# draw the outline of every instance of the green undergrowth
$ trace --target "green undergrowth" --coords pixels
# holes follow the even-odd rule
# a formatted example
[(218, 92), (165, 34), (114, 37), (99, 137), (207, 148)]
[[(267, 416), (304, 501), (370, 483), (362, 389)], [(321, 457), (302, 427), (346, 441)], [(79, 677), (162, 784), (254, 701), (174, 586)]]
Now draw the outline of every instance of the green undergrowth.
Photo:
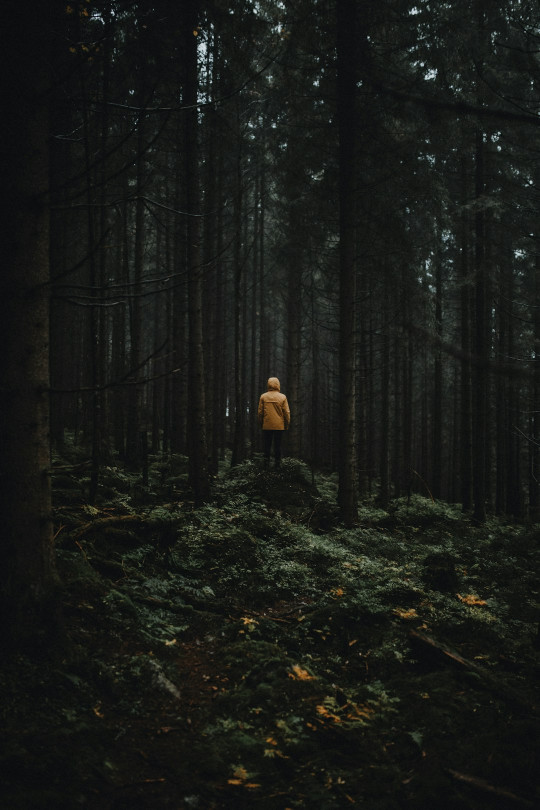
[(22, 650), (2, 662), (4, 744), (0, 764), (7, 774), (2, 805), (11, 808), (253, 808), (342, 808), (355, 806), (370, 810), (535, 807), (540, 799), (538, 787), (538, 572), (540, 527), (523, 527), (492, 518), (483, 526), (474, 525), (457, 507), (417, 496), (395, 500), (385, 512), (369, 502), (361, 504), (358, 527), (346, 530), (338, 521), (335, 478), (316, 476), (302, 463), (287, 459), (280, 470), (263, 471), (258, 459), (221, 472), (214, 484), (211, 502), (195, 510), (185, 484), (185, 458), (152, 462), (148, 487), (142, 487), (124, 472), (110, 467), (96, 507), (85, 503), (85, 481), (63, 472), (56, 485), (57, 555), (62, 580), (63, 632), (47, 649)]

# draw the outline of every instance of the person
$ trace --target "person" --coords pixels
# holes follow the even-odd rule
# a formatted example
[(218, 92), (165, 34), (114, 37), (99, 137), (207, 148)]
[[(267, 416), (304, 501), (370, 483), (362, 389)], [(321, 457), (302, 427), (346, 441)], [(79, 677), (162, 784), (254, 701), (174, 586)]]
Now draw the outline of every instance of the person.
[(287, 398), (280, 390), (280, 383), (278, 377), (269, 377), (267, 384), (268, 390), (260, 396), (258, 410), (258, 420), (263, 432), (264, 467), (268, 469), (272, 446), (274, 450), (275, 467), (279, 469), (281, 462), (281, 442), (284, 430), (288, 430), (290, 423), (290, 411)]

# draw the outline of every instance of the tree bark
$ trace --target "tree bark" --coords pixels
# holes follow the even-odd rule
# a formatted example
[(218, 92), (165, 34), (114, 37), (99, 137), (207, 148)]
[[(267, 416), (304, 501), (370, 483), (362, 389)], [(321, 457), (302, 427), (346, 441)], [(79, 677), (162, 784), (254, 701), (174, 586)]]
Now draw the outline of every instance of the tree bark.
[[(390, 453), (390, 365), (391, 361), (390, 352), (391, 339), (387, 327), (382, 334), (382, 345), (380, 371), (381, 377), (381, 390), (380, 413), (381, 430), (380, 449), (380, 489), (379, 500), (383, 509), (388, 506), (390, 495), (389, 459)], [(385, 262), (384, 268), (385, 290), (390, 297), (391, 291), (391, 273), (387, 262)]]
[[(460, 381), (460, 497), (463, 511), (469, 511), (472, 506), (472, 411), (471, 388), (471, 291), (469, 279), (469, 217), (465, 211), (461, 214), (460, 231), (460, 261), (459, 265), (460, 281), (460, 332), (461, 348)], [(464, 207), (468, 200), (467, 185), (467, 158), (464, 154), (461, 159), (461, 202)]]
[[(142, 358), (142, 330), (141, 297), (144, 268), (145, 222), (144, 192), (145, 158), (145, 121), (144, 112), (141, 112), (138, 123), (137, 136), (136, 183), (135, 222), (132, 291), (130, 302), (130, 353), (129, 358), (131, 373), (135, 378), (139, 378), (141, 373), (140, 365)], [(138, 384), (133, 386), (128, 402), (126, 430), (126, 462), (135, 471), (140, 467), (141, 459), (140, 434), (142, 429), (141, 425), (142, 385)], [(140, 104), (144, 103), (142, 88), (139, 88)]]
[(233, 298), (234, 332), (234, 420), (231, 465), (234, 466), (245, 459), (245, 437), (246, 411), (245, 394), (243, 386), (245, 361), (243, 334), (244, 292), (245, 294), (242, 239), (243, 198), (244, 194), (242, 174), (242, 146), (240, 126), (240, 116), (237, 108), (236, 126), (237, 130), (236, 135), (237, 139), (235, 199), (234, 210), (234, 255)]
[(185, 116), (185, 176), (187, 204), (188, 320), (188, 408), (187, 421), (189, 468), (189, 481), (193, 491), (196, 505), (200, 505), (208, 496), (210, 487), (206, 425), (205, 385), (203, 341), (202, 276), (200, 242), (201, 237), (200, 212), (198, 125), (198, 99), (197, 28), (199, 20), (199, 0), (187, 0), (184, 6), (184, 33), (186, 80), (184, 96)]
[[(531, 438), (529, 442), (529, 519), (534, 523), (540, 519), (540, 307), (536, 306), (533, 310), (533, 370), (530, 426)], [(534, 298), (536, 302), (540, 301), (540, 255), (538, 251), (535, 259), (533, 288), (535, 293)], [(540, 172), (537, 172), (537, 182), (540, 182)]]
[[(443, 361), (440, 343), (435, 346), (434, 369), (433, 410), (432, 453), (432, 494), (437, 499), (441, 497), (443, 484), (442, 477), (443, 453)], [(435, 260), (435, 329), (438, 340), (442, 340), (443, 328), (443, 313), (442, 308), (443, 296), (442, 263), (441, 250), (439, 246)], [(438, 240), (440, 245), (442, 227), (438, 231)]]
[(0, 339), (5, 360), (0, 392), (0, 486), (5, 507), (2, 513), (0, 595), (4, 629), (15, 634), (26, 627), (34, 630), (49, 617), (39, 608), (50, 595), (56, 579), (55, 572), (51, 513), (49, 435), (49, 175), (49, 130), (48, 111), (50, 87), (48, 74), (50, 33), (52, 13), (46, 4), (36, 4), (29, 15), (25, 6), (15, 1), (3, 5), (10, 35), (1, 44), (4, 91), (3, 108), (6, 119), (2, 128), (2, 158), (4, 162), (2, 220), (4, 232), (0, 297)]
[(356, 36), (356, 0), (337, 0), (337, 110), (339, 137), (339, 232), (340, 236), (339, 269), (339, 452), (338, 472), (339, 476), (338, 502), (343, 522), (349, 527), (357, 521), (357, 496), (355, 397), (356, 353), (355, 339), (356, 321), (355, 200), (356, 102), (356, 51), (358, 44)]
[[(486, 440), (487, 374), (486, 361), (487, 357), (486, 312), (486, 280), (484, 235), (485, 227), (485, 216), (483, 211), (477, 211), (475, 218), (475, 322), (474, 339), (475, 353), (478, 359), (473, 397), (473, 484), (474, 516), (477, 521), (482, 522), (486, 519), (486, 483), (485, 474)], [(484, 153), (483, 134), (480, 130), (477, 134), (476, 153), (476, 192), (477, 200), (483, 193), (484, 186), (483, 175), (483, 159)]]

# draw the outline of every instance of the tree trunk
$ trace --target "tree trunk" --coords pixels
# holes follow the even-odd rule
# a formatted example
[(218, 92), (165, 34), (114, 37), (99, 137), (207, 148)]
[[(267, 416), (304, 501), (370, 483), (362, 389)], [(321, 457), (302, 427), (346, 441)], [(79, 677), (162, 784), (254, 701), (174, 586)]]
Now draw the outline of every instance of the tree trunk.
[[(464, 211), (461, 216), (460, 231), (460, 261), (459, 265), (460, 279), (460, 332), (461, 348), (460, 381), (460, 495), (463, 511), (469, 511), (472, 506), (472, 415), (471, 382), (471, 291), (468, 277), (469, 271), (469, 215)], [(468, 200), (467, 185), (467, 157), (463, 155), (461, 161), (461, 202), (464, 207)]]
[(2, 7), (10, 23), (4, 32), (9, 34), (1, 48), (4, 89), (3, 109), (9, 123), (2, 127), (2, 159), (4, 163), (2, 221), (4, 231), (2, 269), (0, 276), (0, 339), (5, 360), (1, 384), (0, 409), (0, 484), (5, 508), (2, 513), (0, 595), (3, 628), (14, 637), (25, 630), (34, 631), (49, 620), (48, 611), (39, 609), (49, 597), (55, 581), (49, 466), (49, 245), (48, 176), (49, 130), (48, 126), (50, 14), (46, 4), (35, 4), (30, 15), (23, 3), (9, 2)]
[(287, 448), (290, 455), (299, 458), (301, 443), (301, 423), (302, 417), (300, 404), (302, 399), (300, 395), (301, 343), (302, 315), (302, 273), (303, 251), (300, 236), (302, 226), (298, 182), (295, 178), (298, 173), (295, 149), (288, 157), (288, 166), (293, 169), (292, 176), (288, 178), (286, 184), (289, 190), (287, 202), (286, 247), (287, 277), (286, 284), (286, 335), (286, 365), (287, 371), (286, 392), (292, 415), (291, 425), (287, 438)]
[[(478, 125), (475, 131), (475, 197), (477, 205), (474, 222), (475, 247), (474, 252), (475, 285), (474, 292), (474, 354), (476, 359), (475, 382), (473, 393), (473, 487), (474, 517), (479, 522), (483, 522), (486, 517), (487, 483), (486, 478), (487, 440), (488, 365), (489, 355), (488, 310), (486, 251), (486, 210), (482, 203), (486, 189), (485, 176), (486, 143), (483, 129)], [(486, 48), (485, 35), (485, 0), (477, 0), (475, 11), (478, 41), (478, 70), (482, 70)], [(483, 105), (485, 89), (480, 80), (477, 89), (477, 100), (479, 105)]]
[[(134, 250), (132, 295), (130, 301), (130, 377), (134, 380), (140, 377), (141, 371), (140, 366), (142, 358), (142, 333), (141, 296), (144, 265), (145, 223), (145, 210), (143, 196), (145, 153), (145, 136), (144, 116), (142, 113), (138, 122), (137, 141), (136, 188)], [(141, 422), (142, 384), (131, 385), (127, 409), (126, 462), (134, 470), (139, 469), (141, 462), (141, 449), (140, 444)]]
[[(536, 305), (533, 309), (533, 370), (530, 426), (531, 438), (529, 442), (529, 519), (534, 523), (540, 519), (540, 307)], [(533, 289), (535, 294), (533, 298), (536, 302), (540, 301), (540, 252), (537, 252), (535, 260)], [(537, 172), (537, 182), (540, 182), (540, 172)]]
[(258, 435), (258, 425), (256, 417), (258, 402), (257, 341), (259, 320), (257, 310), (259, 271), (260, 254), (256, 248), (258, 241), (260, 190), (260, 173), (258, 170), (255, 180), (254, 196), (253, 231), (252, 235), (253, 251), (250, 311), (250, 327), (251, 331), (249, 364), (250, 368), (249, 378), (250, 382), (249, 405), (249, 431), (250, 457), (253, 458), (257, 443)]
[(243, 314), (244, 293), (245, 287), (243, 283), (242, 228), (243, 204), (242, 153), (239, 112), (236, 121), (237, 129), (236, 136), (238, 140), (236, 160), (236, 177), (234, 215), (234, 276), (233, 299), (234, 325), (234, 420), (231, 465), (234, 466), (245, 459), (245, 393), (243, 389), (244, 369)]
[(356, 319), (355, 203), (356, 99), (356, 50), (358, 46), (356, 34), (356, 0), (337, 0), (337, 112), (339, 136), (339, 232), (340, 236), (339, 271), (339, 457), (338, 471), (339, 477), (338, 501), (342, 519), (346, 526), (354, 525), (357, 519), (357, 485), (356, 452), (355, 400), (356, 350), (355, 341)]
[(217, 472), (220, 459), (224, 457), (226, 438), (226, 412), (227, 406), (226, 395), (226, 337), (224, 306), (225, 280), (224, 264), (222, 258), (223, 244), (223, 152), (221, 149), (219, 155), (217, 201), (218, 199), (217, 231), (215, 248), (216, 252), (215, 287), (216, 292), (214, 305), (215, 311), (215, 342), (214, 349), (211, 355), (213, 392), (212, 415), (212, 469)]
[[(486, 484), (487, 402), (487, 363), (488, 355), (487, 334), (485, 244), (485, 211), (477, 210), (475, 217), (475, 318), (474, 345), (477, 364), (475, 372), (475, 384), (473, 392), (473, 482), (474, 516), (477, 521), (482, 522), (486, 519)], [(484, 153), (483, 132), (479, 130), (476, 135), (476, 200), (480, 199), (484, 191)]]
[[(443, 362), (441, 346), (438, 342), (435, 348), (434, 371), (433, 408), (432, 457), (432, 493), (435, 498), (440, 498), (442, 493), (443, 445)], [(442, 300), (443, 302), (442, 261), (439, 248), (435, 260), (435, 327), (437, 339), (442, 340), (443, 323)], [(441, 243), (441, 236), (442, 228), (438, 228), (438, 242)]]
[[(261, 184), (258, 241), (256, 248), (259, 257), (258, 264), (259, 277), (258, 282), (259, 291), (258, 302), (258, 313), (259, 327), (258, 344), (259, 376), (258, 381), (260, 386), (259, 394), (266, 390), (265, 383), (271, 373), (269, 351), (269, 332), (267, 320), (267, 301), (265, 253), (266, 247), (265, 239), (267, 191), (266, 185), (267, 179), (265, 165), (266, 156), (263, 148), (261, 172)], [(254, 413), (253, 420), (257, 419)], [(255, 402), (256, 408), (259, 402)]]
[[(380, 419), (381, 425), (380, 456), (380, 504), (383, 509), (388, 506), (390, 495), (389, 466), (390, 439), (390, 340), (387, 327), (382, 334), (382, 354), (380, 367), (381, 381)], [(385, 289), (389, 296), (391, 291), (391, 273), (387, 262), (385, 262)]]
[(199, 19), (199, 0), (187, 0), (184, 7), (184, 32), (186, 83), (184, 96), (185, 116), (185, 176), (187, 204), (188, 318), (189, 329), (188, 344), (188, 404), (187, 423), (189, 466), (189, 481), (192, 488), (196, 505), (200, 505), (208, 496), (210, 487), (206, 425), (205, 385), (203, 341), (202, 276), (200, 244), (200, 207), (198, 129), (198, 99), (197, 30)]
[[(188, 362), (188, 320), (187, 285), (177, 284), (173, 286), (172, 299), (171, 338), (173, 349), (173, 367), (180, 370), (172, 376), (170, 383), (170, 447), (172, 453), (187, 453), (187, 400), (188, 374), (185, 370)], [(187, 261), (186, 236), (187, 226), (183, 217), (177, 216), (175, 221), (172, 257), (173, 272), (179, 274), (184, 271)], [(184, 168), (181, 164), (179, 155), (175, 180), (175, 193), (176, 209), (187, 210), (188, 202)], [(179, 141), (186, 137), (186, 129), (184, 125), (183, 137), (180, 131), (177, 135)]]

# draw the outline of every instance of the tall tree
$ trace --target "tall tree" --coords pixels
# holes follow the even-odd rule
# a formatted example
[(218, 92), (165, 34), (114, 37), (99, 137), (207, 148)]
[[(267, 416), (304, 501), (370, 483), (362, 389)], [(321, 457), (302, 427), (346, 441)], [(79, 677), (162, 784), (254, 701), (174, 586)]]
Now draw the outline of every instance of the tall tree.
[(355, 211), (356, 157), (356, 66), (358, 42), (357, 15), (364, 12), (366, 8), (358, 9), (356, 0), (337, 0), (337, 110), (339, 141), (339, 376), (339, 482), (338, 500), (342, 518), (346, 525), (353, 525), (357, 518), (357, 497), (355, 398), (356, 357), (355, 335), (356, 331), (356, 259), (355, 231), (356, 227)]
[(3, 248), (3, 269), (0, 277), (1, 343), (4, 359), (0, 401), (0, 485), (5, 506), (1, 536), (2, 555), (0, 594), (4, 629), (18, 632), (25, 622), (38, 623), (47, 616), (42, 604), (48, 598), (55, 581), (51, 511), (49, 437), (49, 216), (48, 203), (49, 181), (49, 129), (48, 112), (51, 92), (49, 50), (52, 34), (53, 10), (49, 4), (33, 3), (30, 14), (26, 5), (10, 0), (3, 9), (9, 24), (4, 26), (1, 46), (5, 120), (2, 130), (2, 159), (4, 163), (2, 222), (5, 229)]
[(195, 502), (200, 505), (208, 495), (210, 484), (206, 424), (205, 380), (204, 371), (202, 292), (203, 277), (201, 258), (201, 243), (199, 169), (198, 42), (200, 15), (199, 0), (186, 0), (183, 9), (183, 37), (185, 68), (185, 84), (183, 100), (185, 121), (185, 154), (184, 158), (187, 212), (188, 320), (189, 325), (188, 348), (188, 407), (187, 422), (189, 461), (189, 480), (194, 492)]

